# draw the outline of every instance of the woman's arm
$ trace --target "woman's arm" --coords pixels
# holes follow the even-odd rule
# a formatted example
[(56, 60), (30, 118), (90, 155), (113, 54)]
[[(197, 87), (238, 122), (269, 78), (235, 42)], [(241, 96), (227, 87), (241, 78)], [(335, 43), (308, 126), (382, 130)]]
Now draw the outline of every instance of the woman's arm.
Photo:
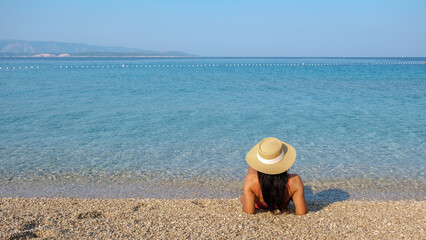
[(252, 192), (248, 189), (244, 189), (244, 193), (242, 197), (242, 203), (243, 207), (242, 208), (243, 212), (250, 214), (254, 214), (255, 212), (254, 201), (255, 203), (255, 196), (253, 192)]
[(242, 204), (242, 208), (243, 212), (250, 214), (254, 214), (255, 212), (255, 206), (254, 208), (255, 202), (255, 195), (252, 188), (253, 188), (253, 184), (255, 184), (253, 178), (254, 177), (253, 174), (248, 174), (246, 177), (244, 184), (243, 190), (243, 194), (240, 199), (240, 200)]
[(302, 181), (299, 175), (295, 175), (295, 176), (291, 178), (291, 183), (290, 187), (293, 195), (292, 196), (293, 201), (295, 206), (295, 214), (298, 215), (303, 215), (307, 213), (307, 209), (304, 196), (304, 186)]

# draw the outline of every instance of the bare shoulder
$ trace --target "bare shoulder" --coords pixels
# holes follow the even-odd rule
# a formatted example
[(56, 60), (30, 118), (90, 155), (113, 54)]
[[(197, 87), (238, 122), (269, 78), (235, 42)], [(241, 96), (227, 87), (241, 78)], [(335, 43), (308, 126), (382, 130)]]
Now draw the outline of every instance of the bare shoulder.
[(258, 180), (257, 175), (255, 174), (250, 173), (249, 175), (248, 173), (245, 179), (244, 185), (245, 187), (247, 186), (251, 186), (257, 184)]
[(249, 170), (248, 174), (246, 176), (244, 183), (244, 190), (251, 190), (252, 192), (256, 191), (258, 183), (258, 178), (257, 173), (254, 169), (254, 171)]
[(303, 190), (304, 187), (303, 182), (301, 178), (298, 174), (291, 174), (289, 175), (290, 179), (290, 190), (291, 188), (292, 192), (296, 192), (298, 190)]

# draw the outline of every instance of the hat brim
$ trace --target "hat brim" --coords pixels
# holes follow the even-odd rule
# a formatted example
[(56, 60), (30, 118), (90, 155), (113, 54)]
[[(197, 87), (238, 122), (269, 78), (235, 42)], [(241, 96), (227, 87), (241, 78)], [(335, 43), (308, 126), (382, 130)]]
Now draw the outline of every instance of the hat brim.
[(286, 143), (281, 141), (283, 145), (284, 155), (283, 159), (278, 162), (279, 163), (271, 164), (266, 164), (261, 162), (257, 157), (257, 153), (259, 144), (255, 146), (247, 153), (246, 157), (246, 161), (250, 167), (260, 172), (273, 175), (282, 173), (288, 170), (293, 164), (296, 158), (296, 152), (294, 148), (290, 145)]

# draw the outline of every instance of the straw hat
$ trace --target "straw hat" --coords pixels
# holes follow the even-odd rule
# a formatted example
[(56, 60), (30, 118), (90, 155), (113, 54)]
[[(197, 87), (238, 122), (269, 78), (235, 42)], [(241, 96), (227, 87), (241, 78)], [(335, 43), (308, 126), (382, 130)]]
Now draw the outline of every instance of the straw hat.
[(270, 137), (264, 139), (250, 150), (246, 156), (246, 161), (251, 167), (260, 172), (273, 175), (275, 174), (279, 174), (286, 171), (291, 167), (294, 162), (296, 158), (296, 152), (294, 148), (290, 145), (276, 138)]

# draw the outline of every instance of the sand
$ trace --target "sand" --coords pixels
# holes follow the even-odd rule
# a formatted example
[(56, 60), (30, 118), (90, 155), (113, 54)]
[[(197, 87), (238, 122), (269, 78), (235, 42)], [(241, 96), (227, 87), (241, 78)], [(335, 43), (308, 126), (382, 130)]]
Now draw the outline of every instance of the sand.
[(239, 199), (191, 199), (187, 200), (175, 199), (92, 199), (67, 198), (0, 198), (0, 239), (28, 239), (32, 238), (51, 239), (189, 239), (268, 239), (272, 238), (307, 239), (425, 239), (426, 201), (358, 201), (350, 200), (331, 203), (319, 202), (308, 202), (309, 214), (302, 216), (297, 216), (292, 213), (274, 215), (268, 212), (259, 212), (253, 215), (242, 214)]

